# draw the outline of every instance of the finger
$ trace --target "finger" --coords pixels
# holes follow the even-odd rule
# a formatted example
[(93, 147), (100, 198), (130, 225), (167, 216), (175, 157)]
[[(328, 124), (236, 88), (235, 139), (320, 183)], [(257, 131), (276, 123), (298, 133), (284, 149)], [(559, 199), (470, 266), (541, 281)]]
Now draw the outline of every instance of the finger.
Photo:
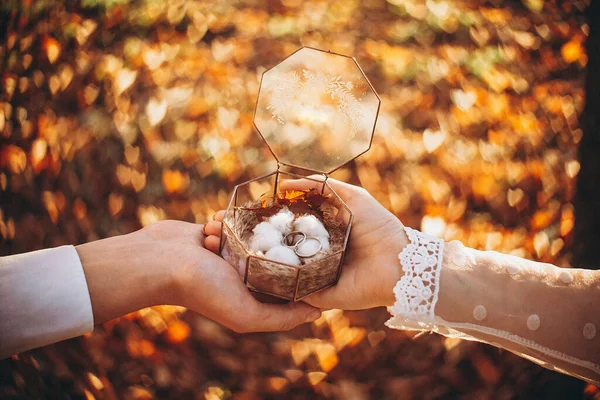
[(290, 330), (301, 324), (315, 321), (322, 315), (319, 309), (302, 302), (292, 302), (283, 305), (260, 303), (256, 300), (253, 307), (250, 307), (249, 317), (251, 318), (249, 324), (245, 329), (258, 332), (277, 331), (285, 331)]
[(207, 236), (205, 240), (204, 241), (204, 247), (212, 252), (216, 254), (218, 254), (220, 249), (220, 237), (214, 236)]
[(215, 221), (219, 221), (219, 222), (223, 221), (226, 211), (224, 210), (220, 210), (213, 216), (213, 220)]
[(205, 225), (201, 224), (194, 224), (194, 232), (197, 236), (198, 244), (199, 242), (200, 246), (205, 246), (206, 233), (205, 232)]
[[(208, 253), (206, 260), (212, 265), (211, 276), (213, 284), (220, 289), (210, 295), (210, 302), (216, 307), (207, 307), (204, 300), (198, 303), (198, 295), (189, 295), (186, 299), (190, 302), (188, 307), (194, 309), (201, 310), (204, 315), (238, 332), (260, 332), (289, 330), (303, 323), (314, 321), (320, 317), (320, 310), (302, 302), (283, 304), (270, 304), (262, 303), (255, 299), (232, 266), (221, 258)], [(206, 276), (197, 278), (206, 280)], [(189, 283), (195, 280), (185, 280)]]
[(208, 236), (221, 236), (222, 227), (222, 223), (217, 221), (211, 221), (206, 224), (204, 229), (204, 233)]

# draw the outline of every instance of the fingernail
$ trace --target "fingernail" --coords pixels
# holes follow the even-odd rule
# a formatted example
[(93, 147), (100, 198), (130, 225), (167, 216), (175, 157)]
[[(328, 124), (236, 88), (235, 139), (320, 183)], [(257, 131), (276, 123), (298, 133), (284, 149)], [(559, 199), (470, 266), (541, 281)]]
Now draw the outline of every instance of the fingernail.
[(312, 322), (320, 318), (321, 316), (321, 311), (317, 310), (314, 310), (308, 315), (305, 321), (306, 322)]

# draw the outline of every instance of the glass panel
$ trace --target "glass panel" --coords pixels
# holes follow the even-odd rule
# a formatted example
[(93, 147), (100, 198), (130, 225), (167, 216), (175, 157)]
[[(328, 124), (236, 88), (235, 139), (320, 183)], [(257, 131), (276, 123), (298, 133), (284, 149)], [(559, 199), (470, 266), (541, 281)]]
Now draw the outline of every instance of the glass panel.
[(248, 271), (247, 282), (248, 286), (255, 290), (288, 299), (293, 300), (297, 282), (297, 276), (298, 272), (296, 268), (275, 262), (265, 260), (250, 256)]
[(243, 279), (244, 278), (247, 259), (248, 255), (242, 244), (229, 226), (227, 221), (224, 221), (223, 228), (223, 241), (221, 253), (221, 256), (235, 268)]
[(379, 108), (380, 100), (353, 58), (305, 47), (294, 53), (279, 64), (263, 74), (254, 120), (255, 126), (267, 143), (278, 161), (285, 164), (327, 173), (331, 172), (369, 149)]
[(272, 199), (273, 197), (276, 181), (277, 171), (269, 174), (238, 185), (235, 190), (234, 195), (234, 206), (238, 207), (246, 205), (251, 202), (264, 198)]
[(317, 189), (323, 193), (325, 185), (323, 177), (313, 178), (308, 176), (290, 172), (284, 171), (278, 171), (277, 187), (277, 191), (281, 193), (281, 192), (285, 191), (278, 186), (282, 181), (302, 179), (307, 180), (313, 182), (313, 187)]
[(343, 252), (339, 252), (315, 262), (308, 263), (301, 268), (300, 273), (298, 289), (296, 300), (298, 300), (308, 295), (335, 283), (337, 279), (338, 273), (341, 263)]
[(342, 250), (345, 250), (348, 242), (352, 223), (353, 219), (353, 214), (346, 204), (345, 204), (329, 184), (330, 183), (325, 183), (326, 187), (325, 191), (333, 194), (329, 203), (331, 211), (331, 213), (335, 215), (335, 220), (339, 222), (343, 226), (345, 230), (345, 238)]

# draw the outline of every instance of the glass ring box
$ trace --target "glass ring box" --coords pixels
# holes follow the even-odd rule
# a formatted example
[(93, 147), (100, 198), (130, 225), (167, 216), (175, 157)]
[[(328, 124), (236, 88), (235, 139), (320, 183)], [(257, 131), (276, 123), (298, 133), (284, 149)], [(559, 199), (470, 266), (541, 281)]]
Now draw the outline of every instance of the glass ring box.
[[(354, 58), (308, 47), (302, 47), (262, 75), (253, 122), (256, 129), (266, 143), (278, 163), (277, 169), (271, 173), (236, 186), (225, 215), (220, 250), (221, 256), (236, 268), (250, 291), (289, 301), (297, 301), (315, 292), (335, 285), (340, 275), (353, 219), (353, 213), (331, 187), (327, 181), (328, 175), (370, 149), (381, 100)], [(286, 180), (300, 178), (310, 181), (300, 189), (286, 187)], [(304, 175), (290, 172), (297, 170), (308, 173)]]

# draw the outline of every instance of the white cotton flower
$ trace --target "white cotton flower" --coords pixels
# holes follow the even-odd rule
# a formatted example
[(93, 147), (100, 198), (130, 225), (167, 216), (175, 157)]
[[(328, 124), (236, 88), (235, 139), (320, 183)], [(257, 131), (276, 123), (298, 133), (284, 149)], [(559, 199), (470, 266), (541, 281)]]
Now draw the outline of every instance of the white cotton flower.
[(324, 238), (322, 237), (320, 238), (322, 245), (322, 250), (325, 251), (329, 251), (330, 249), (330, 242), (328, 238)]
[[(329, 234), (321, 221), (313, 215), (305, 215), (296, 219), (293, 225), (293, 230), (302, 232), (308, 236), (313, 236), (318, 237), (324, 241), (329, 238)], [(329, 243), (327, 243), (327, 247), (329, 247)]]
[(274, 226), (268, 222), (260, 222), (253, 230), (253, 235), (250, 241), (249, 249), (254, 252), (263, 251), (267, 251), (276, 246), (281, 244), (283, 238), (283, 234)]
[(293, 213), (286, 207), (284, 208), (274, 215), (269, 218), (269, 222), (274, 226), (281, 232), (285, 234), (291, 233), (292, 223), (295, 217)]
[(286, 264), (295, 265), (295, 266), (300, 265), (300, 261), (299, 257), (295, 254), (294, 250), (288, 247), (281, 245), (273, 247), (268, 251), (266, 252), (265, 257), (271, 260), (281, 262)]

